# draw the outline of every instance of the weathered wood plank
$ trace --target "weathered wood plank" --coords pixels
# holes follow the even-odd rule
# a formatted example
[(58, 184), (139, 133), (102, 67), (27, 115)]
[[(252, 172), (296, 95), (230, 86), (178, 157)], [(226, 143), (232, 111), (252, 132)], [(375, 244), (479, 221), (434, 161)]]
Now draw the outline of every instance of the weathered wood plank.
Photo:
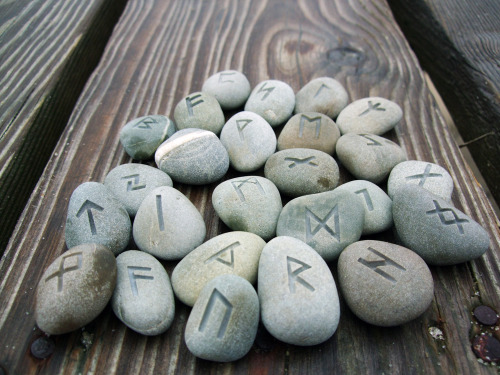
[[(99, 65), (89, 81), (55, 150), (25, 210), (0, 264), (0, 274), (4, 275), (0, 285), (0, 347), (4, 350), (0, 363), (9, 373), (122, 373), (126, 372), (198, 374), (213, 373), (291, 374), (318, 373), (494, 373), (496, 369), (479, 364), (470, 348), (469, 333), (472, 308), (481, 302), (500, 308), (499, 273), (500, 236), (493, 212), (482, 190), (475, 182), (448, 130), (429, 92), (415, 58), (395, 23), (385, 0), (350, 2), (342, 0), (309, 2), (305, 0), (285, 1), (152, 1), (130, 0)], [(183, 334), (190, 308), (178, 303), (174, 324), (165, 334), (151, 338), (140, 336), (122, 325), (108, 307), (95, 322), (76, 332), (51, 338), (56, 344), (55, 353), (43, 361), (30, 356), (29, 344), (42, 333), (36, 329), (33, 317), (34, 289), (47, 265), (65, 250), (63, 231), (68, 200), (74, 188), (85, 180), (102, 181), (107, 172), (116, 165), (129, 161), (119, 143), (119, 131), (128, 120), (141, 115), (159, 113), (171, 115), (176, 104), (184, 95), (199, 89), (206, 78), (216, 71), (230, 68), (244, 71), (253, 85), (264, 79), (275, 78), (288, 82), (296, 91), (311, 78), (325, 75), (337, 78), (347, 87), (351, 101), (368, 95), (379, 95), (395, 100), (404, 108), (404, 119), (389, 136), (405, 148), (409, 157), (439, 163), (450, 171), (456, 186), (452, 202), (487, 228), (493, 241), (489, 252), (476, 261), (453, 267), (433, 267), (435, 298), (431, 307), (422, 317), (401, 327), (382, 329), (360, 322), (342, 302), (341, 322), (335, 335), (324, 344), (309, 348), (285, 345), (262, 331), (249, 355), (234, 363), (216, 364), (194, 358), (184, 345)], [(207, 239), (227, 229), (219, 222), (211, 204), (211, 194), (216, 184), (205, 187), (176, 186), (189, 197), (202, 213), (208, 226)], [(427, 331), (434, 326), (444, 330), (444, 340), (436, 340)], [(176, 262), (164, 262), (169, 273)], [(336, 262), (329, 264), (335, 276)], [(391, 238), (390, 232), (376, 238)]]

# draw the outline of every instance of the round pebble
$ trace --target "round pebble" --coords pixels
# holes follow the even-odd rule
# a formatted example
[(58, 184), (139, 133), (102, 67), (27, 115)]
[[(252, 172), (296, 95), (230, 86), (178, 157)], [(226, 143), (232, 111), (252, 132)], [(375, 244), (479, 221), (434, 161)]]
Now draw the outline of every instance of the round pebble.
[(231, 110), (243, 106), (249, 96), (251, 91), (251, 87), (249, 82), (245, 75), (240, 72), (233, 70), (226, 70), (217, 73), (209, 77), (204, 83), (202, 87), (202, 91), (213, 95), (217, 100), (223, 110)]
[(329, 77), (320, 77), (312, 80), (299, 90), (296, 96), (295, 113), (308, 112), (318, 112), (324, 114), (334, 120), (348, 103), (348, 93), (339, 81)]
[(175, 108), (174, 113), (174, 117), (178, 130), (184, 129), (193, 128), (203, 129), (214, 133), (219, 134), (225, 122), (224, 114), (218, 101), (214, 96), (206, 92), (196, 92), (188, 95), (179, 102)]
[(498, 316), (495, 310), (488, 306), (482, 305), (480, 305), (475, 308), (473, 312), (474, 315), (478, 321), (480, 323), (484, 325), (492, 326), (496, 324), (498, 320)]

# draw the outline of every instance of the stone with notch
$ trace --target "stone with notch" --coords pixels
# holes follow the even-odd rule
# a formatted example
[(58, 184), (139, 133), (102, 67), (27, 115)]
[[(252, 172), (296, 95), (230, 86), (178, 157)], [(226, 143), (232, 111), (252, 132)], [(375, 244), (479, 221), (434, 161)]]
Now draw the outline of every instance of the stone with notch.
[(258, 287), (262, 321), (267, 330), (276, 338), (286, 343), (304, 346), (316, 345), (329, 339), (335, 332), (339, 323), (340, 313), (339, 299), (335, 282), (328, 266), (322, 258), (310, 246), (297, 239), (285, 236), (273, 239), (265, 246), (260, 258), (259, 267)]
[(402, 244), (417, 253), (430, 265), (453, 265), (472, 260), (484, 254), (489, 248), (490, 240), (487, 232), (481, 225), (446, 201), (425, 189), (414, 184), (406, 184), (397, 190), (393, 198), (393, 216), (395, 228)]
[(209, 77), (204, 83), (202, 87), (202, 92), (206, 92), (213, 95), (217, 100), (223, 110), (232, 110), (243, 106), (250, 94), (251, 90), (250, 84), (247, 78), (243, 73), (233, 70), (226, 70), (217, 73)]
[(175, 310), (175, 300), (169, 277), (163, 265), (153, 256), (144, 252), (135, 250), (130, 250), (122, 253), (116, 258), (117, 266), (117, 283), (111, 301), (112, 308), (116, 316), (126, 325), (133, 330), (144, 335), (153, 336), (165, 332), (173, 322)]
[(174, 113), (174, 119), (178, 129), (198, 128), (213, 132), (218, 135), (224, 125), (225, 120), (223, 111), (217, 99), (211, 94), (207, 92), (194, 92), (182, 99), (175, 108)]
[(250, 351), (256, 336), (259, 322), (259, 299), (255, 290), (249, 282), (243, 278), (235, 275), (228, 274), (219, 276), (213, 279), (205, 285), (191, 311), (186, 326), (184, 338), (189, 351), (198, 358), (220, 362), (228, 362), (240, 359)]
[(100, 244), (107, 247), (116, 255), (123, 251), (128, 245), (131, 235), (131, 223), (130, 218), (124, 206), (107, 187), (102, 184), (95, 182), (87, 182), (78, 186), (73, 192), (69, 201), (65, 231), (65, 236), (67, 247), (70, 248), (86, 243), (93, 243)]
[(62, 254), (52, 262), (43, 274), (38, 284), (36, 293), (35, 316), (36, 323), (40, 329), (48, 334), (63, 334), (73, 331), (86, 325), (96, 318), (106, 306), (112, 295), (116, 284), (117, 269), (114, 255), (108, 248), (97, 244), (83, 244), (72, 248)]

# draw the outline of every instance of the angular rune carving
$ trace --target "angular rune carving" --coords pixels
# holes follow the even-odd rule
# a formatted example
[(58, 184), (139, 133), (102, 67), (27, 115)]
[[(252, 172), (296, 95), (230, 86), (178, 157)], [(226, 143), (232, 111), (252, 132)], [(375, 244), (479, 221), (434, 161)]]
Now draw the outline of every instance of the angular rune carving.
[(141, 121), (137, 123), (133, 126), (134, 128), (147, 129), (152, 129), (151, 123), (152, 124), (157, 124), (157, 122), (154, 118), (150, 117), (146, 117)]
[(265, 195), (265, 191), (259, 182), (255, 177), (250, 177), (248, 178), (243, 180), (233, 181), (231, 183), (241, 201), (245, 203), (246, 199), (242, 191), (241, 187), (246, 184), (254, 184), (258, 188), (262, 195)]
[[(207, 304), (200, 323), (198, 330), (202, 333), (206, 328), (209, 320), (212, 313), (216, 307), (217, 300), (222, 304), (225, 311), (223, 316), (220, 322), (220, 325), (217, 334), (217, 338), (223, 338), (228, 325), (233, 310), (233, 306), (230, 302), (218, 289), (214, 288)], [(211, 319), (217, 319), (220, 315), (214, 317)]]
[(291, 161), (292, 163), (287, 167), (292, 168), (293, 168), (297, 166), (298, 165), (303, 164), (310, 165), (317, 168), (318, 164), (312, 161), (316, 159), (315, 155), (310, 157), (307, 157), (302, 159), (298, 158), (290, 157), (285, 157), (284, 160), (287, 161)]
[(420, 180), (418, 185), (422, 187), (425, 183), (428, 178), (437, 177), (442, 177), (442, 174), (434, 173), (430, 173), (432, 166), (431, 164), (427, 164), (427, 165), (423, 173), (406, 177), (407, 180), (418, 179)]
[(369, 246), (367, 250), (371, 252), (380, 258), (379, 260), (369, 261), (365, 259), (360, 257), (358, 260), (358, 262), (366, 266), (385, 278), (387, 280), (395, 284), (397, 281), (394, 277), (389, 274), (378, 267), (390, 266), (406, 272), (405, 268), (388, 257), (380, 252), (370, 247)]
[(190, 97), (186, 97), (186, 103), (188, 111), (188, 116), (190, 117), (194, 115), (193, 109), (195, 106), (200, 104), (204, 102), (204, 100), (202, 99), (197, 100), (199, 101), (194, 101), (201, 96), (201, 94), (197, 94)]
[(368, 143), (365, 145), (370, 146), (381, 146), (383, 145), (379, 142), (375, 140), (366, 134), (357, 134), (360, 136), (372, 142), (373, 143)]
[[(433, 200), (434, 205), (435, 209), (426, 212), (427, 215), (432, 215), (437, 214), (439, 217), (443, 225), (447, 226), (448, 225), (456, 225), (458, 229), (460, 234), (464, 234), (464, 230), (462, 224), (470, 222), (466, 219), (460, 218), (458, 216), (452, 208), (442, 208), (436, 200)], [(445, 215), (448, 211), (452, 214), (453, 218), (449, 220), (446, 219)]]
[(299, 131), (299, 138), (302, 138), (304, 130), (305, 122), (306, 121), (310, 123), (314, 123), (316, 124), (315, 135), (314, 139), (319, 139), (321, 127), (321, 117), (319, 116), (311, 118), (303, 114), (302, 114), (300, 118)]
[(135, 274), (135, 271), (151, 271), (150, 267), (128, 266), (127, 265), (128, 274), (132, 292), (134, 296), (138, 296), (139, 294), (136, 280), (139, 279), (148, 280), (152, 280), (155, 278), (152, 276), (148, 276), (139, 274), (139, 275)]
[(384, 111), (387, 110), (381, 107), (380, 108), (381, 103), (377, 103), (373, 104), (372, 101), (368, 101), (368, 108), (360, 114), (359, 115), (358, 117), (365, 115), (371, 111)]
[(332, 89), (326, 85), (322, 83), (321, 85), (314, 96), (315, 99), (320, 93), (323, 89)]
[(355, 194), (359, 194), (363, 195), (365, 201), (368, 209), (368, 211), (373, 211), (374, 209), (373, 203), (367, 189), (361, 189), (363, 190), (356, 191)]
[(265, 82), (260, 88), (257, 92), (257, 94), (263, 92), (265, 92), (264, 96), (261, 99), (262, 101), (265, 100), (274, 89), (276, 87), (270, 87), (266, 88), (266, 86), (268, 82)]
[(219, 73), (219, 78), (218, 83), (232, 83), (235, 81), (228, 79), (224, 80), (224, 76), (230, 76), (236, 74), (236, 72), (223, 72)]
[(132, 174), (134, 175), (125, 176), (121, 178), (130, 181), (127, 181), (127, 191), (133, 191), (142, 189), (146, 187), (146, 185), (145, 184), (139, 185), (140, 175), (138, 174)]
[[(67, 255), (62, 258), (60, 263), (59, 270), (52, 274), (48, 276), (45, 280), (45, 282), (57, 276), (58, 280), (57, 287), (57, 291), (60, 292), (63, 290), (63, 274), (69, 272), (78, 270), (82, 268), (82, 262), (83, 256), (82, 252), (78, 252), (73, 254)], [(77, 258), (76, 264), (71, 266), (67, 268), (64, 267), (65, 260), (75, 257)]]
[[(300, 284), (310, 291), (312, 292), (316, 289), (301, 277), (300, 278), (299, 274), (311, 268), (311, 266), (293, 257), (287, 256), (286, 261), (287, 259), (287, 268), (289, 289), (291, 293), (295, 293), (296, 289), (295, 288), (296, 283)], [(298, 264), (301, 266), (293, 271), (292, 270), (292, 263)]]
[[(338, 207), (336, 204), (328, 213), (328, 214), (322, 219), (312, 212), (309, 208), (305, 208), (306, 239), (307, 243), (308, 242), (313, 239), (316, 234), (322, 229), (323, 229), (339, 242), (340, 242), (340, 223), (338, 211)], [(331, 228), (327, 223), (333, 216), (334, 222), (334, 229)], [(313, 220), (318, 223), (313, 230), (311, 223), (312, 219)]]
[(76, 215), (78, 219), (84, 212), (88, 212), (87, 213), (92, 236), (97, 234), (97, 232), (94, 219), (92, 212), (93, 209), (98, 211), (102, 211), (105, 209), (104, 208), (89, 200), (86, 200), (82, 205)]
[[(237, 241), (233, 243), (214, 254), (204, 261), (205, 264), (209, 263), (213, 261), (217, 261), (232, 268), (234, 268), (234, 248), (239, 247), (241, 242)], [(227, 253), (228, 251), (230, 254), (230, 261), (224, 259), (221, 257)]]
[(237, 128), (240, 136), (240, 140), (242, 140), (242, 142), (245, 138), (244, 137), (243, 131), (247, 125), (253, 121), (254, 120), (246, 119), (239, 119), (241, 120), (236, 120)]

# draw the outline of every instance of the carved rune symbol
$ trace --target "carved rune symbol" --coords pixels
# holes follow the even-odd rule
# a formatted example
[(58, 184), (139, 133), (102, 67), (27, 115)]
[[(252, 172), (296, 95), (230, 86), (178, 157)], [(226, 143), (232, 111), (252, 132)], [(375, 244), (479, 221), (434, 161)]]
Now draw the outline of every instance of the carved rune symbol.
[(96, 235), (97, 233), (93, 215), (92, 213), (92, 209), (94, 209), (98, 211), (102, 211), (105, 209), (104, 208), (89, 200), (86, 200), (82, 205), (76, 215), (77, 219), (78, 218), (85, 212), (87, 212), (87, 214), (92, 235)]
[(377, 256), (382, 259), (371, 261), (369, 261), (363, 258), (359, 258), (358, 262), (366, 266), (385, 278), (387, 280), (393, 282), (391, 283), (395, 283), (398, 281), (396, 279), (378, 267), (391, 266), (403, 271), (407, 271), (405, 268), (388, 257), (380, 252), (370, 247), (369, 246), (367, 250), (371, 252)]
[(240, 136), (240, 140), (244, 140), (245, 139), (244, 136), (243, 131), (246, 126), (251, 122), (254, 120), (246, 119), (242, 119), (240, 120), (236, 120), (237, 128)]
[(235, 81), (229, 79), (225, 80), (224, 81), (224, 76), (230, 76), (236, 74), (236, 72), (222, 72), (219, 74), (219, 78), (218, 83), (231, 83)]
[(359, 115), (358, 117), (360, 117), (367, 114), (368, 113), (373, 110), (374, 111), (385, 111), (385, 109), (381, 107), (380, 108), (381, 103), (378, 103), (372, 104), (372, 101), (368, 101), (368, 108), (360, 114)]
[(139, 122), (133, 126), (134, 128), (147, 129), (152, 129), (151, 124), (156, 124), (157, 122), (154, 118), (150, 117), (146, 117), (146, 118)]
[[(48, 276), (45, 280), (45, 282), (57, 276), (58, 280), (57, 287), (58, 292), (61, 292), (63, 289), (63, 275), (68, 272), (78, 270), (82, 268), (82, 264), (83, 254), (80, 252), (78, 252), (73, 254), (64, 256), (63, 257), (60, 263), (59, 270), (52, 274)], [(76, 264), (71, 266), (67, 268), (64, 267), (65, 260), (73, 257), (77, 257), (77, 260)]]
[(150, 267), (128, 266), (127, 265), (128, 274), (132, 292), (134, 296), (138, 296), (138, 289), (136, 279), (151, 280), (155, 279), (154, 278), (153, 276), (139, 275), (135, 274), (135, 271), (151, 271)]
[(156, 203), (157, 213), (158, 223), (160, 231), (164, 231), (165, 230), (165, 226), (164, 221), (162, 207), (162, 196), (160, 195), (156, 195)]
[(365, 134), (357, 134), (360, 136), (372, 142), (373, 143), (368, 143), (365, 145), (370, 146), (381, 146), (383, 145), (379, 142), (375, 140), (369, 136)]
[(265, 192), (263, 188), (259, 182), (255, 177), (250, 177), (244, 180), (232, 181), (231, 183), (232, 185), (239, 197), (242, 202), (245, 202), (246, 199), (241, 189), (242, 186), (248, 183), (249, 184), (253, 184), (257, 186), (262, 195), (265, 195)]
[(145, 184), (139, 185), (140, 175), (138, 174), (133, 174), (135, 175), (131, 175), (122, 177), (122, 179), (130, 180), (127, 183), (127, 191), (133, 191), (142, 189), (146, 187), (146, 185)]
[[(209, 320), (212, 313), (216, 308), (217, 299), (222, 304), (225, 311), (223, 316), (220, 322), (220, 325), (217, 334), (217, 338), (223, 338), (228, 325), (233, 310), (233, 306), (230, 302), (221, 292), (214, 288), (207, 304), (200, 323), (198, 330), (202, 333), (206, 328)], [(217, 314), (215, 318), (219, 317), (221, 312), (219, 307)]]
[[(458, 216), (452, 208), (442, 208), (436, 200), (433, 201), (435, 208), (434, 210), (427, 211), (426, 214), (429, 215), (437, 214), (439, 217), (443, 225), (448, 226), (446, 225), (451, 225), (456, 224), (460, 234), (464, 234), (464, 230), (462, 224), (462, 223), (466, 223), (470, 222), (466, 219), (462, 219), (458, 217)], [(447, 212), (451, 213), (453, 217), (451, 220), (447, 220), (445, 216)]]
[(195, 106), (200, 104), (204, 102), (204, 100), (202, 99), (197, 100), (199, 101), (193, 101), (195, 100), (201, 96), (201, 94), (198, 94), (193, 96), (185, 98), (188, 111), (188, 116), (190, 117), (194, 115), (193, 109)]
[(317, 158), (314, 156), (310, 156), (312, 157), (303, 158), (303, 159), (291, 157), (285, 157), (284, 161), (291, 161), (292, 163), (287, 167), (292, 168), (293, 168), (300, 164), (304, 164), (309, 165), (316, 167), (319, 165), (311, 160), (315, 160)]
[[(306, 229), (306, 242), (308, 242), (322, 229), (323, 229), (338, 241), (340, 242), (340, 224), (338, 211), (338, 207), (336, 204), (323, 219), (322, 219), (315, 214), (308, 208), (306, 207), (305, 217)], [(334, 222), (334, 229), (331, 228), (327, 223), (333, 216)], [(313, 220), (318, 223), (313, 230), (311, 223), (312, 219)]]
[(261, 99), (262, 101), (265, 100), (274, 89), (276, 87), (271, 87), (265, 88), (268, 82), (265, 82), (260, 88), (257, 92), (257, 94), (261, 92), (265, 92), (264, 96)]
[(428, 178), (435, 177), (442, 177), (442, 174), (434, 173), (430, 173), (432, 166), (431, 164), (428, 164), (425, 169), (423, 173), (406, 177), (407, 180), (417, 179), (421, 179), (420, 180), (418, 185), (422, 187)]
[(304, 130), (305, 122), (306, 121), (310, 123), (314, 123), (316, 124), (315, 135), (314, 139), (318, 139), (320, 134), (321, 126), (321, 117), (319, 116), (311, 118), (303, 114), (302, 114), (300, 118), (299, 131), (299, 138), (302, 138)]
[[(311, 268), (311, 266), (299, 260), (289, 256), (287, 256), (287, 267), (288, 279), (289, 289), (291, 293), (295, 293), (295, 284), (298, 283), (300, 284), (310, 291), (312, 292), (316, 289), (302, 278), (299, 274)], [(301, 266), (293, 271), (292, 270), (292, 263), (298, 264)]]
[[(239, 247), (241, 242), (237, 241), (233, 243), (214, 254), (204, 261), (205, 264), (209, 263), (213, 261), (217, 261), (232, 268), (234, 268), (234, 248)], [(226, 255), (226, 254), (229, 250), (230, 256), (230, 261), (223, 259), (222, 256)]]
[(364, 198), (368, 209), (368, 211), (373, 211), (374, 209), (373, 203), (367, 189), (361, 189), (363, 190), (356, 191), (355, 194), (359, 194), (363, 195)]
[(326, 90), (327, 89), (332, 89), (326, 85), (322, 83), (321, 85), (314, 96), (315, 99), (325, 87)]

